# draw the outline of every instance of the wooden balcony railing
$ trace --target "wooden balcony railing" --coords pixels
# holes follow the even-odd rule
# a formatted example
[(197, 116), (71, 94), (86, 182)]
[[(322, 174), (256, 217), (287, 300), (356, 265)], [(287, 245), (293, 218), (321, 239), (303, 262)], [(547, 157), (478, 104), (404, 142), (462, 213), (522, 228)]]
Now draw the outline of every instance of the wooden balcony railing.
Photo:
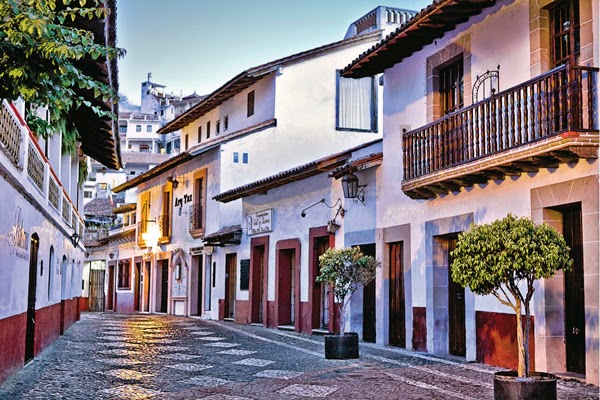
[(432, 123), (403, 135), (403, 153), (404, 181), (409, 180), (480, 159), (567, 132), (598, 132), (597, 87), (598, 68), (563, 65), (513, 88), (504, 91), (452, 114), (446, 116)]

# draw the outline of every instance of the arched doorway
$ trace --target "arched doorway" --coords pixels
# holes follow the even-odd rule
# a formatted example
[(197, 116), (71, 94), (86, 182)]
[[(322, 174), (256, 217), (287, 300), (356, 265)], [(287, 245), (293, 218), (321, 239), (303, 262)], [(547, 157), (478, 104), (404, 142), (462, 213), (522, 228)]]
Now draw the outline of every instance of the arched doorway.
[(31, 235), (30, 246), (30, 254), (28, 294), (27, 317), (26, 327), (25, 354), (25, 362), (30, 361), (34, 356), (35, 330), (36, 291), (37, 289), (37, 267), (39, 243), (39, 236), (35, 233)]

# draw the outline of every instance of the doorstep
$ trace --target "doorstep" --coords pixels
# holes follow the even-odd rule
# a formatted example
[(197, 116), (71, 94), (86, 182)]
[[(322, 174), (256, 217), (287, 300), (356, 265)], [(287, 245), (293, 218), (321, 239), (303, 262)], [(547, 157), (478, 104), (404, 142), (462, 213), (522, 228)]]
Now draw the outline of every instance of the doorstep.
[(276, 327), (280, 330), (286, 331), (290, 331), (295, 332), (295, 326), (293, 325), (281, 325)]
[(326, 335), (330, 333), (327, 329), (312, 329), (312, 334), (315, 335)]
[(585, 378), (586, 378), (585, 374), (583, 374), (572, 372), (567, 372), (561, 371), (563, 372), (550, 372), (555, 375), (562, 380), (567, 380), (577, 381), (583, 383), (587, 383)]

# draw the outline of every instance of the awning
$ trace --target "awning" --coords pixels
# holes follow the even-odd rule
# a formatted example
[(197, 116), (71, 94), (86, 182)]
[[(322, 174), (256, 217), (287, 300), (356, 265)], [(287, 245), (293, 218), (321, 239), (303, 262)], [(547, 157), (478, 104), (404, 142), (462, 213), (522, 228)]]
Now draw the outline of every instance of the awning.
[(205, 236), (203, 239), (205, 245), (209, 246), (213, 246), (220, 247), (231, 245), (239, 245), (241, 241), (242, 231), (241, 225), (235, 225), (226, 227), (218, 231)]

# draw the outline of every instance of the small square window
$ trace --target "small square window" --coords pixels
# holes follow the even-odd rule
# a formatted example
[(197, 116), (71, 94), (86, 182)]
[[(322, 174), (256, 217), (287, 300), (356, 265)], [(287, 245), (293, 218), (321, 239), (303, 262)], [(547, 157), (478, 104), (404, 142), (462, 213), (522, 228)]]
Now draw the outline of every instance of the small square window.
[(242, 161), (244, 164), (248, 164), (248, 153), (243, 153), (242, 156)]
[(207, 121), (206, 128), (206, 138), (209, 139), (210, 137), (211, 131), (210, 127), (211, 129), (211, 122), (209, 121)]
[(215, 126), (215, 134), (217, 134), (217, 136), (220, 132), (220, 120), (217, 120)]
[(152, 125), (147, 125), (146, 127), (146, 131), (148, 132), (152, 132)]
[(119, 132), (122, 133), (126, 133), (127, 131), (127, 125), (119, 125)]
[(130, 171), (130, 175), (135, 175), (136, 172), (134, 171)]
[(128, 144), (128, 149), (132, 149), (132, 145), (130, 144)]
[(233, 163), (239, 163), (239, 153), (237, 152), (233, 152)]
[(247, 117), (254, 115), (255, 97), (255, 91), (252, 91), (247, 94)]
[(223, 120), (223, 131), (227, 131), (228, 129), (228, 115), (226, 115)]
[(141, 132), (141, 125), (136, 125), (136, 132)]

